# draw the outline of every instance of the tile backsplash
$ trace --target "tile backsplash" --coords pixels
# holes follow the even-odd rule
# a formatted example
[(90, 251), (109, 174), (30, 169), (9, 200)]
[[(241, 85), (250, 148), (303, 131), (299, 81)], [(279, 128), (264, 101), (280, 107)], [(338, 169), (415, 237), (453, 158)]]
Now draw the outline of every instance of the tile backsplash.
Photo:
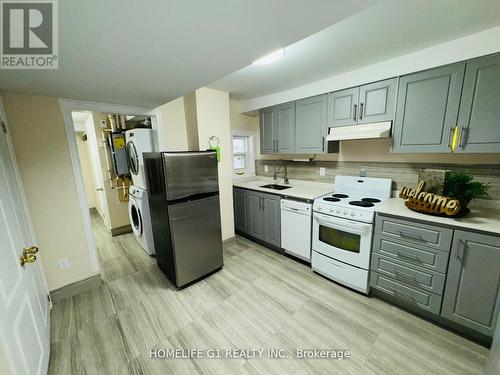
[[(366, 170), (366, 177), (392, 178), (393, 182), (393, 190), (398, 190), (405, 186), (415, 187), (420, 180), (426, 181), (426, 191), (441, 193), (445, 170), (467, 170), (479, 181), (486, 182), (490, 184), (489, 196), (485, 199), (500, 200), (500, 165), (496, 164), (490, 165), (483, 164), (477, 165), (466, 165), (448, 164), (414, 163), (372, 162), (328, 161), (298, 162), (287, 161), (288, 178), (293, 179), (333, 183), (336, 175), (345, 175), (358, 176), (361, 170)], [(256, 175), (272, 177), (276, 160), (256, 160)], [(325, 175), (320, 177), (320, 168), (325, 168)], [(265, 173), (265, 164), (270, 168)], [(283, 170), (278, 163), (277, 170)]]

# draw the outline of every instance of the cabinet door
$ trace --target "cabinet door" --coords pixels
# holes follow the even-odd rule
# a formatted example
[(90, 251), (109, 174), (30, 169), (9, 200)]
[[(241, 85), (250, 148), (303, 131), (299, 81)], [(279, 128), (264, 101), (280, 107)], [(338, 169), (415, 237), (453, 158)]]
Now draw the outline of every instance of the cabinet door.
[(442, 310), (441, 315), (464, 326), (471, 328), (486, 335), (492, 336), (497, 318), (499, 305), (500, 255), (500, 238), (492, 236), (455, 230), (449, 265)]
[(366, 85), (360, 87), (359, 91), (358, 124), (386, 121), (394, 120), (395, 112), (395, 103), (398, 78), (396, 78), (391, 79)]
[(357, 87), (348, 89), (331, 93), (329, 101), (329, 119), (328, 126), (332, 127), (356, 125), (359, 112), (358, 104), (359, 94), (359, 87)]
[(276, 134), (275, 138), (276, 140), (276, 151), (279, 153), (289, 154), (294, 153), (295, 149), (295, 103), (287, 103), (276, 107), (275, 106), (274, 114), (274, 118)]
[(264, 225), (264, 241), (265, 241), (275, 246), (280, 247), (281, 245), (281, 218), (280, 197), (278, 196), (262, 194), (264, 209), (263, 217)]
[(465, 63), (459, 63), (404, 76), (400, 78), (394, 127), (393, 146), (393, 151), (404, 153), (443, 152), (450, 152), (449, 142), (451, 129), (456, 126), (461, 92), (465, 67)]
[(466, 69), (458, 122), (460, 129), (460, 141), (457, 152), (500, 152), (500, 55), (489, 56), (468, 61)]
[(260, 127), (261, 149), (261, 154), (270, 154), (274, 153), (275, 147), (275, 142), (273, 132), (273, 108), (267, 108), (262, 110), (261, 109), (260, 118)]
[(233, 199), (234, 205), (235, 229), (242, 232), (247, 233), (248, 231), (248, 226), (247, 203), (247, 196), (245, 190), (238, 189), (234, 189)]
[(325, 94), (296, 101), (295, 114), (295, 152), (300, 154), (313, 153), (325, 153), (325, 140), (327, 129), (327, 94)]
[(249, 192), (246, 199), (247, 199), (248, 219), (248, 233), (254, 237), (258, 239), (263, 239), (264, 235), (263, 210), (263, 200), (259, 193)]

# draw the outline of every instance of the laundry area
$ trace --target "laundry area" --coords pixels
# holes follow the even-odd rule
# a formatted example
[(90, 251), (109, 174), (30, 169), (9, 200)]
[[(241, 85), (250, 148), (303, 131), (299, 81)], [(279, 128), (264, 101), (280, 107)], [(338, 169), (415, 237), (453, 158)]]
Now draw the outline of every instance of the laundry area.
[(98, 255), (101, 261), (107, 257), (104, 249), (108, 247), (112, 238), (126, 234), (137, 241), (141, 248), (149, 255), (155, 255), (154, 249), (146, 183), (142, 154), (154, 151), (153, 132), (150, 117), (144, 116), (121, 115), (96, 112), (72, 112), (80, 169), (84, 184), (87, 202), (92, 224), (92, 230)]

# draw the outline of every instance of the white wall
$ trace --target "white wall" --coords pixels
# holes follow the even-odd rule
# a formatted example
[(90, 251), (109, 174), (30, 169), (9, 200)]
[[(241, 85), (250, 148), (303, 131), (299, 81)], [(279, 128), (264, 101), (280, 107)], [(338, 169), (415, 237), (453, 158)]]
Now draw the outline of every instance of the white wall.
[(92, 162), (90, 158), (90, 147), (88, 137), (86, 142), (82, 138), (85, 133), (77, 133), (76, 137), (79, 156), (82, 173), (87, 201), (89, 209), (96, 207), (95, 198), (95, 186), (94, 179)]
[[(2, 95), (8, 123), (32, 219), (40, 253), (50, 291), (63, 286), (89, 277), (94, 275), (89, 254), (73, 172), (62, 115), (57, 98), (36, 95), (6, 93)], [(63, 271), (59, 269), (58, 258), (67, 257), (71, 267)]]
[(186, 122), (184, 101), (184, 97), (180, 97), (157, 108), (154, 110), (160, 112), (161, 122), (158, 127), (158, 143), (160, 151), (177, 151), (188, 150), (188, 142)]
[(196, 89), (196, 106), (198, 130), (199, 150), (206, 150), (208, 147), (208, 141), (210, 136), (216, 136), (220, 141), (221, 155), (221, 159), (219, 163), (219, 184), (220, 194), (221, 216), (222, 234), (223, 240), (229, 239), (235, 235), (234, 230), (233, 198), (232, 183), (232, 160), (230, 124), (229, 93), (207, 88)]
[(500, 26), (415, 52), (334, 76), (289, 90), (247, 100), (240, 102), (242, 112), (247, 112), (273, 105), (356, 86), (414, 72), (493, 53), (500, 52)]

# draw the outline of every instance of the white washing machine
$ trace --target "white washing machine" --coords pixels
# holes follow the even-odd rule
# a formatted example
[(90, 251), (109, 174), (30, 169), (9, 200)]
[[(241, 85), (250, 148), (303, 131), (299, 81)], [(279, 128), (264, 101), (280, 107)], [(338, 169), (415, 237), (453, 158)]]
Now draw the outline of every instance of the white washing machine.
[(129, 199), (129, 217), (133, 232), (137, 240), (146, 252), (151, 255), (155, 254), (153, 237), (147, 190), (139, 188), (135, 186), (131, 186), (129, 190), (130, 194)]
[(154, 150), (152, 129), (140, 128), (126, 130), (126, 142), (128, 162), (134, 186), (143, 189), (147, 189), (143, 158), (142, 154), (145, 152), (153, 152)]

